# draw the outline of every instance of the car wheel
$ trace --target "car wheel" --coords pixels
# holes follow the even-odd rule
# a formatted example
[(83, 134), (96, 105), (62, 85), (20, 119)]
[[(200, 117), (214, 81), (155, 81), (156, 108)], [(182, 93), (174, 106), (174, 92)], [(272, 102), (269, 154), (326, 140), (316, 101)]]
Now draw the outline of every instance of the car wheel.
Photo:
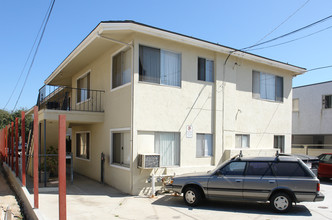
[(202, 199), (202, 195), (200, 191), (197, 188), (193, 187), (188, 187), (184, 190), (183, 195), (183, 197), (186, 204), (190, 206), (197, 206), (200, 202)]
[(292, 201), (289, 195), (285, 193), (277, 193), (273, 195), (270, 200), (270, 204), (272, 208), (275, 212), (284, 213), (289, 211), (292, 207)]

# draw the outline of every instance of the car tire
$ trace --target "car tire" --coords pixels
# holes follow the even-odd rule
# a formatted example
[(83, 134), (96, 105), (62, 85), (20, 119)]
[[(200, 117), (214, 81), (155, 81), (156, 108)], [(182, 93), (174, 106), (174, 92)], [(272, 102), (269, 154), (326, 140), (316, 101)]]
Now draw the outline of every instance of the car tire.
[(276, 212), (281, 213), (285, 213), (289, 211), (292, 207), (292, 200), (288, 194), (284, 193), (276, 193), (271, 197), (270, 202), (271, 208)]
[(186, 204), (190, 206), (196, 206), (201, 202), (202, 198), (202, 194), (198, 188), (194, 187), (187, 187), (183, 192), (183, 198)]

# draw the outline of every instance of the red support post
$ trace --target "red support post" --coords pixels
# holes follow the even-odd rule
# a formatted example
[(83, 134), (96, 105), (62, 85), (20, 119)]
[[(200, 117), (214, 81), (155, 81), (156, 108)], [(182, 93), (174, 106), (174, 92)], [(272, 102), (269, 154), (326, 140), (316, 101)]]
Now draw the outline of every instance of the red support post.
[(5, 130), (5, 160), (8, 166), (9, 163), (8, 160), (8, 130), (6, 125)]
[(25, 158), (26, 160), (25, 151), (25, 113), (23, 110), (21, 113), (21, 129), (22, 145), (22, 176), (22, 182), (23, 186), (26, 186), (26, 170)]
[(36, 105), (34, 108), (34, 125), (33, 136), (34, 140), (33, 166), (33, 171), (34, 195), (34, 208), (38, 208), (39, 207), (39, 203), (38, 192), (39, 194), (38, 187), (38, 161), (39, 153), (38, 149), (39, 137), (38, 115), (38, 108)]
[(59, 115), (59, 130), (58, 151), (58, 166), (59, 186), (59, 220), (66, 220), (66, 116), (64, 115)]
[(14, 170), (14, 122), (12, 122), (11, 125), (11, 169)]
[(18, 133), (18, 118), (16, 118), (15, 121), (15, 142), (16, 146), (15, 157), (16, 157), (15, 164), (16, 177), (18, 177), (18, 164), (19, 160), (18, 155), (18, 140), (19, 142)]

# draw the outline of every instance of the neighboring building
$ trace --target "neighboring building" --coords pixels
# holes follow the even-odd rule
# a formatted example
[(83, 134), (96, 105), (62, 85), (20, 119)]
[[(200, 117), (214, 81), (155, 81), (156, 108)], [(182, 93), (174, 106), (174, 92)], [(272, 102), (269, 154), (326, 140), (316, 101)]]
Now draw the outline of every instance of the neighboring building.
[[(101, 169), (101, 152), (105, 154), (106, 159), (104, 177), (106, 183), (126, 193), (136, 194), (149, 192), (151, 184), (146, 181), (154, 170), (138, 168), (139, 154), (160, 154), (161, 158), (160, 164), (161, 168), (155, 169), (156, 175), (166, 175), (209, 170), (231, 156), (242, 150), (245, 155), (273, 155), (278, 147), (287, 153), (291, 152), (292, 77), (304, 73), (305, 69), (244, 52), (213, 43), (131, 21), (116, 21), (100, 23), (55, 70), (45, 81), (46, 86), (39, 90), (39, 116), (41, 131), (41, 148), (57, 144), (57, 118), (59, 114), (67, 114), (67, 126), (71, 129), (71, 150), (74, 155), (74, 171), (100, 181)], [(50, 85), (61, 86), (50, 90)]]
[[(293, 88), (293, 125), (292, 129), (293, 133), (292, 142), (293, 146), (307, 145), (312, 148), (311, 150), (313, 154), (318, 155), (323, 151), (319, 149), (325, 148), (328, 149), (330, 144), (332, 147), (332, 81), (302, 86)], [(317, 151), (312, 150), (316, 146)]]

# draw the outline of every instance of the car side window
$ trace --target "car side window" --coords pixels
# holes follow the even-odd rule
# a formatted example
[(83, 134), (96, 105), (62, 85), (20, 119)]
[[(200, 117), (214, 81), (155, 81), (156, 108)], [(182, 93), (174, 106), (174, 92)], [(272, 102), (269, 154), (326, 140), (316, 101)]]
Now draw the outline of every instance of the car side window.
[(271, 168), (270, 163), (266, 162), (249, 162), (247, 167), (246, 174), (246, 175), (255, 176), (272, 176), (273, 174)]
[(327, 163), (332, 163), (332, 155), (328, 154), (323, 155), (320, 159), (320, 162)]
[(230, 163), (224, 167), (220, 169), (220, 173), (223, 175), (243, 175), (245, 169), (246, 163), (247, 162), (232, 162)]
[(276, 176), (301, 176), (305, 177), (310, 175), (301, 167), (299, 163), (295, 162), (275, 162), (272, 164), (272, 168)]

